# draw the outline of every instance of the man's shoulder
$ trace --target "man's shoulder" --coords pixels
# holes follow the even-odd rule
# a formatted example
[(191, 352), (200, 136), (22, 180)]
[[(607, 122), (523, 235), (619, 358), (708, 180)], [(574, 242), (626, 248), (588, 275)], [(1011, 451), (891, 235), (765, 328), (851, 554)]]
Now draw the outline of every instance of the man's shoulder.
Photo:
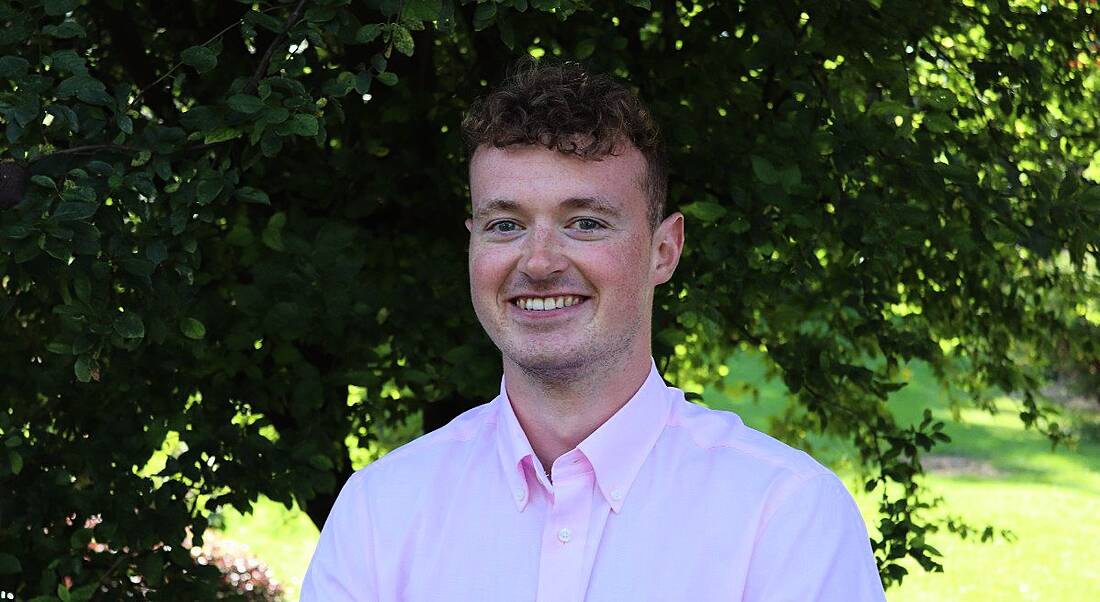
[(464, 412), (443, 426), (394, 449), (357, 472), (363, 479), (375, 474), (382, 475), (417, 475), (429, 471), (443, 463), (454, 459), (461, 450), (475, 440), (485, 435), (487, 427), (495, 424), (496, 416), (492, 402), (479, 405)]
[(725, 462), (738, 465), (748, 464), (758, 469), (764, 469), (778, 476), (793, 477), (798, 480), (820, 475), (831, 475), (832, 471), (820, 464), (810, 455), (748, 425), (734, 412), (714, 409), (692, 403), (685, 400), (675, 404), (670, 420), (670, 426), (681, 430), (699, 450), (718, 462)]

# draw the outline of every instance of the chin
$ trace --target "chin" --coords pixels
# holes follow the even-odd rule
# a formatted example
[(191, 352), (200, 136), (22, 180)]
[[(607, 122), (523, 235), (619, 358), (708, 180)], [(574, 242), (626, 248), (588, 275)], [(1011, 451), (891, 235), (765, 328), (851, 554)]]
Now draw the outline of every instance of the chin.
[(592, 366), (592, 359), (586, 354), (560, 347), (555, 347), (548, 349), (534, 349), (527, 347), (514, 346), (503, 353), (507, 359), (525, 371), (534, 374), (566, 374), (579, 372)]

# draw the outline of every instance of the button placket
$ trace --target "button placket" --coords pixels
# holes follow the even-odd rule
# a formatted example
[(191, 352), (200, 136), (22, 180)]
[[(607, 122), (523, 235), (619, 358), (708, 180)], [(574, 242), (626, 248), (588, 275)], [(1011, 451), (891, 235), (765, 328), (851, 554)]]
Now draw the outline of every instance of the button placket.
[(553, 499), (544, 529), (540, 558), (537, 602), (552, 602), (577, 599), (587, 585), (589, 575), (582, 574), (585, 570), (584, 553), (594, 494), (594, 475), (591, 471), (574, 472), (570, 470), (555, 478)]

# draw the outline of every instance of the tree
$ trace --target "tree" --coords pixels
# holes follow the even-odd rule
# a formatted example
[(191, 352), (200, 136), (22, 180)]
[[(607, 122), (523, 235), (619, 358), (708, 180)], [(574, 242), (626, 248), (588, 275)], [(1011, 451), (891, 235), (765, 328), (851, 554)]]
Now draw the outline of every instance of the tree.
[[(800, 404), (787, 416), (786, 431), (828, 431), (854, 440), (881, 500), (876, 553), (886, 583), (900, 581), (907, 554), (928, 570), (940, 567), (924, 536), (936, 526), (919, 482), (921, 456), (945, 437), (931, 418), (920, 425), (895, 425), (884, 405), (902, 363), (919, 358), (983, 405), (990, 387), (1022, 393), (1021, 419), (1060, 442), (1066, 435), (1035, 396), (1045, 358), (1057, 344), (1080, 350), (1093, 343), (1070, 337), (1095, 297), (1100, 216), (1093, 56), (1098, 19), (1094, 2), (738, 2), (526, 0), (253, 0), (234, 2), (0, 0), (0, 110), (5, 128), (0, 189), (0, 586), (23, 598), (81, 600), (142, 575), (130, 594), (156, 599), (213, 598), (212, 578), (180, 546), (187, 530), (200, 542), (208, 513), (226, 504), (247, 511), (260, 494), (302, 506), (319, 525), (352, 467), (349, 453), (366, 446), (376, 430), (423, 411), (426, 429), (494, 395), (500, 359), (469, 311), (462, 222), (468, 205), (459, 123), (463, 109), (522, 54), (579, 60), (632, 81), (665, 127), (673, 175), (670, 204), (688, 215), (689, 244), (675, 280), (657, 292), (655, 355), (672, 380), (692, 391), (713, 380), (731, 351), (747, 345), (764, 351)], [(181, 443), (163, 467), (149, 464), (168, 440)]]

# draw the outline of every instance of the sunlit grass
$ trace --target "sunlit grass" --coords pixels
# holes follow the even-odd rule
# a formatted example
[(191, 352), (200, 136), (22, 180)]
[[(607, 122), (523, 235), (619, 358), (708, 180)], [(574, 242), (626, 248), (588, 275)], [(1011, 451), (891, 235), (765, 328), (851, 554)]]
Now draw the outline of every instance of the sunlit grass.
[[(887, 593), (891, 602), (945, 601), (1100, 600), (1100, 485), (1100, 442), (1083, 440), (1076, 450), (1052, 450), (1046, 438), (1022, 427), (1014, 400), (998, 399), (998, 414), (963, 407), (960, 424), (952, 421), (949, 403), (928, 369), (916, 365), (906, 373), (910, 384), (891, 398), (891, 409), (901, 424), (919, 422), (924, 407), (930, 407), (938, 420), (945, 420), (952, 443), (935, 448), (938, 454), (963, 458), (991, 469), (989, 474), (929, 474), (924, 481), (933, 494), (944, 497), (942, 510), (980, 529), (986, 525), (1012, 530), (1016, 540), (982, 543), (975, 537), (964, 540), (942, 531), (927, 540), (943, 553), (944, 573), (928, 574), (913, 563), (903, 585)], [(249, 544), (254, 552), (270, 565), (275, 576), (288, 590), (288, 600), (294, 600), (319, 533), (302, 512), (287, 512), (281, 505), (261, 498), (252, 516), (226, 514), (226, 537)], [(703, 394), (709, 406), (735, 411), (752, 427), (767, 431), (769, 418), (781, 411), (788, 401), (783, 383), (766, 379), (764, 366), (758, 356), (744, 355), (731, 362), (725, 394), (709, 389)], [(853, 465), (851, 447), (844, 441), (811, 435), (814, 454), (838, 471), (855, 494), (865, 516), (873, 520), (877, 498), (861, 492)], [(758, 389), (758, 398), (738, 389), (739, 383), (750, 383)]]

